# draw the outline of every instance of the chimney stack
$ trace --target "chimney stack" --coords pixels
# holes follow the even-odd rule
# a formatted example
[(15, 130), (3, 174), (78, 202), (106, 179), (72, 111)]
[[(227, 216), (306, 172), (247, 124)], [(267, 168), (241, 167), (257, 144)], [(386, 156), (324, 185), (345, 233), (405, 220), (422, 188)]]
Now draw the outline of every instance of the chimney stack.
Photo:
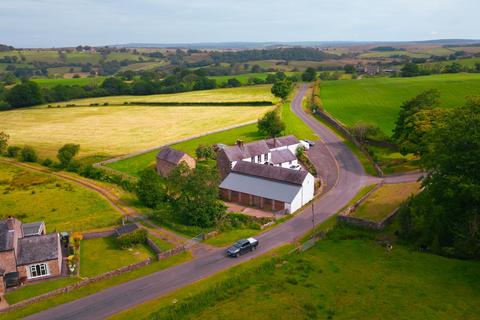
[(9, 216), (7, 220), (7, 226), (8, 230), (14, 230), (15, 222), (15, 218), (11, 216)]
[(236, 144), (237, 144), (238, 147), (243, 148), (244, 147), (244, 143), (243, 140), (237, 140)]

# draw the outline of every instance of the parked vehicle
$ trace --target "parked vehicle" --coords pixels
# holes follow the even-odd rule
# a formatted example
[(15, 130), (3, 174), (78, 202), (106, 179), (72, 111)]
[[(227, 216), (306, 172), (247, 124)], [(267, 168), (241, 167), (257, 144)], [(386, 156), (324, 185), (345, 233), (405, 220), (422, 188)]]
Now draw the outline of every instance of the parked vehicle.
[(309, 143), (307, 144), (311, 147), (313, 147), (315, 144), (316, 143), (310, 140), (303, 140), (307, 143)]
[(247, 239), (243, 239), (236, 242), (233, 246), (229, 247), (226, 251), (227, 256), (233, 257), (237, 257), (247, 252), (248, 252), (252, 251), (256, 249), (258, 245), (258, 240), (257, 240), (253, 238), (249, 238)]

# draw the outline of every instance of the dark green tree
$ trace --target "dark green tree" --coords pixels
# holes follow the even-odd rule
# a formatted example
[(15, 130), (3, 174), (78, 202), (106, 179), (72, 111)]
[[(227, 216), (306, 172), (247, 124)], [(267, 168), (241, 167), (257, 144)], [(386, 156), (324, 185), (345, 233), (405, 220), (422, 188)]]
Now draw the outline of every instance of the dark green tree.
[(474, 68), (475, 72), (480, 72), (480, 63), (476, 63), (475, 66), (475, 70)]
[(203, 227), (210, 227), (215, 225), (226, 214), (226, 206), (218, 199), (219, 189), (218, 191), (219, 178), (216, 169), (206, 166), (200, 166), (192, 170), (182, 163), (173, 170), (168, 180), (168, 195), (171, 205), (173, 211), (184, 224), (189, 225)]
[(397, 142), (401, 149), (402, 153), (406, 154), (411, 152), (415, 153), (419, 153), (419, 139), (412, 139), (418, 135), (412, 134), (415, 129), (415, 120), (419, 120), (413, 116), (421, 111), (430, 110), (438, 106), (440, 94), (438, 90), (433, 89), (424, 92), (415, 97), (414, 98), (403, 103), (394, 129), (392, 138)]
[(351, 64), (348, 64), (344, 66), (344, 71), (348, 74), (354, 74), (356, 71), (355, 66)]
[(263, 135), (270, 137), (274, 137), (279, 135), (285, 130), (286, 126), (280, 117), (279, 112), (274, 110), (266, 113), (263, 117), (259, 119), (257, 125), (259, 132)]
[(414, 77), (420, 75), (420, 71), (419, 66), (415, 63), (408, 63), (404, 65), (404, 66), (401, 70), (401, 76), (404, 77)]
[(135, 192), (137, 196), (141, 203), (147, 207), (152, 208), (156, 208), (166, 199), (165, 186), (161, 178), (153, 169), (149, 168), (144, 170), (140, 174), (139, 179), (137, 183), (135, 188)]
[(127, 94), (128, 92), (128, 87), (126, 83), (120, 79), (114, 77), (110, 77), (106, 79), (105, 79), (101, 87), (107, 91), (109, 95), (114, 95)]
[(38, 158), (36, 151), (30, 146), (24, 146), (20, 151), (20, 160), (24, 162), (35, 162), (39, 159)]
[(284, 100), (287, 99), (288, 96), (292, 90), (292, 84), (290, 80), (286, 79), (282, 80), (277, 80), (273, 85), (271, 89), (272, 94), (275, 96), (280, 98)]
[(315, 69), (311, 67), (308, 67), (302, 74), (302, 81), (309, 82), (311, 82), (315, 80), (317, 75)]
[(59, 149), (57, 155), (58, 160), (59, 159), (60, 163), (63, 168), (67, 168), (71, 163), (74, 158), (78, 153), (80, 149), (80, 145), (76, 144), (73, 144), (69, 143), (71, 144), (66, 144)]
[(15, 86), (7, 92), (6, 97), (7, 102), (14, 108), (22, 107), (26, 107), (40, 104), (44, 101), (39, 87), (37, 83), (30, 81), (28, 81)]
[(429, 248), (436, 253), (464, 258), (480, 259), (480, 172), (478, 168), (478, 160), (480, 156), (480, 97), (472, 100), (464, 107), (455, 109), (454, 116), (446, 117), (423, 136), (428, 147), (420, 160), (428, 175), (423, 184), (426, 190), (412, 200), (401, 210), (400, 219), (401, 224), (400, 235), (403, 239), (410, 241), (421, 247)]

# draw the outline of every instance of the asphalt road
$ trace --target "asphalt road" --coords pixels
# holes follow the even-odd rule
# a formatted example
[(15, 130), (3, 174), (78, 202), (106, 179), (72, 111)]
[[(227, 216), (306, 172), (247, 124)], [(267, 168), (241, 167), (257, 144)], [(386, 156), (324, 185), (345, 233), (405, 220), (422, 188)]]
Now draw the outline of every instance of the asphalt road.
[[(47, 310), (33, 315), (26, 319), (34, 319), (48, 320), (59, 319), (102, 319), (143, 302), (186, 286), (201, 279), (263, 254), (283, 244), (290, 242), (308, 232), (312, 227), (312, 210), (310, 205), (296, 216), (280, 225), (258, 236), (260, 245), (256, 251), (236, 259), (224, 257), (224, 249), (215, 249), (195, 259), (174, 267), (104, 290), (92, 295)], [(306, 86), (302, 86), (292, 102), (292, 110), (319, 135), (334, 158), (338, 167), (336, 183), (330, 191), (315, 201), (315, 224), (319, 224), (339, 210), (352, 199), (367, 180), (365, 173), (361, 165), (350, 149), (343, 144), (340, 139), (327, 128), (305, 113), (302, 109), (302, 99), (305, 94)]]

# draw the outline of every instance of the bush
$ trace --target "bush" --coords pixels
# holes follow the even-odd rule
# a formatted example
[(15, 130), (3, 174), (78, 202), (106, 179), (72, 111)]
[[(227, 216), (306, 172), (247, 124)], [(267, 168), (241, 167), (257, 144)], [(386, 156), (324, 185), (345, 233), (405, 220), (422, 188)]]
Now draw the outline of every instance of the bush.
[(42, 164), (43, 166), (50, 167), (54, 165), (54, 164), (53, 160), (52, 160), (48, 158), (46, 159), (42, 162)]
[(25, 146), (25, 147), (21, 149), (20, 154), (20, 160), (24, 162), (35, 162), (39, 159), (38, 158), (36, 151), (33, 148), (29, 146)]
[(198, 159), (211, 159), (215, 160), (216, 158), (216, 153), (213, 147), (214, 146), (204, 145), (199, 145), (195, 151), (196, 155)]
[(16, 146), (9, 146), (7, 149), (7, 154), (6, 154), (8, 157), (15, 158), (17, 157), (21, 149), (20, 147)]
[(147, 239), (147, 231), (144, 229), (138, 229), (134, 231), (117, 237), (116, 240), (117, 244), (122, 248), (126, 248), (131, 247), (138, 244), (142, 244), (146, 243)]

